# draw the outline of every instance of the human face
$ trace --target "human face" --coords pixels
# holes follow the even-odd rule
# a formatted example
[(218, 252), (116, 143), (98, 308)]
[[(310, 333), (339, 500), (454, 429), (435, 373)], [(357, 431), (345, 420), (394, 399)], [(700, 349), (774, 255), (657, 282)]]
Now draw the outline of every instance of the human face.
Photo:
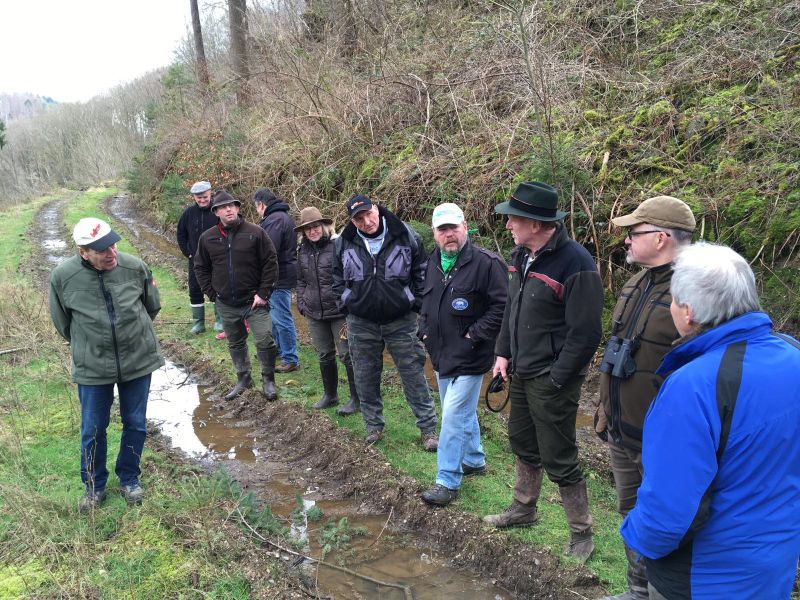
[(661, 230), (656, 226), (646, 223), (639, 223), (631, 228), (626, 235), (624, 242), (626, 246), (626, 262), (629, 264), (635, 264), (646, 267), (660, 266), (659, 254), (669, 234)]
[(196, 203), (201, 209), (205, 209), (209, 206), (211, 199), (211, 190), (206, 191), (201, 193), (193, 194), (194, 199)]
[(218, 207), (214, 210), (215, 214), (220, 220), (223, 226), (231, 226), (238, 218), (240, 208), (238, 204), (234, 202)]
[(531, 250), (534, 250), (536, 239), (537, 223), (533, 220), (513, 215), (508, 215), (506, 229), (510, 231), (515, 244), (526, 247)]
[(303, 227), (303, 232), (307, 239), (308, 239), (312, 242), (317, 242), (322, 238), (323, 234), (323, 226), (321, 222), (317, 221), (307, 225)]
[(79, 248), (79, 253), (82, 258), (91, 264), (92, 267), (99, 271), (109, 271), (113, 269), (117, 266), (117, 246), (114, 244), (102, 251)]
[(696, 327), (692, 320), (692, 310), (690, 304), (679, 305), (673, 297), (670, 307), (670, 313), (674, 324), (678, 332), (682, 337), (692, 332)]
[(378, 231), (380, 223), (379, 211), (377, 206), (373, 205), (369, 210), (362, 210), (351, 217), (351, 222), (362, 232), (368, 235), (373, 235)]
[(438, 246), (443, 253), (454, 254), (460, 251), (466, 242), (467, 236), (467, 230), (466, 223), (462, 223), (458, 225), (446, 224), (432, 228), (434, 238)]

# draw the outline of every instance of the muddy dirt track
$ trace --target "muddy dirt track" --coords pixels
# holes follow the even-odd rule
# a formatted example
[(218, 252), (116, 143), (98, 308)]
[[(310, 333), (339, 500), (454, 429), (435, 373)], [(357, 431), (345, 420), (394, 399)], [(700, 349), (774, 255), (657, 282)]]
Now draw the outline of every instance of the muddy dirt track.
[[(234, 403), (217, 402), (213, 407), (215, 418), (252, 432), (253, 452), (271, 456), (268, 462), (230, 461), (221, 456), (202, 465), (211, 471), (224, 462), (229, 473), (247, 490), (254, 490), (267, 505), (278, 499), (270, 498), (266, 482), (275, 478), (275, 463), (284, 466), (283, 479), (303, 489), (315, 488), (317, 498), (329, 501), (350, 500), (363, 515), (382, 513), (389, 515), (388, 526), (397, 530), (409, 530), (423, 536), (435, 553), (463, 572), (512, 591), (513, 595), (503, 594), (503, 598), (595, 598), (604, 595), (596, 576), (584, 568), (566, 564), (548, 552), (525, 545), (510, 536), (487, 529), (476, 515), (455, 510), (433, 510), (418, 499), (423, 485), (391, 468), (379, 451), (364, 447), (361, 440), (332, 423), (324, 414), (309, 412), (292, 403), (266, 403), (260, 394), (251, 390)], [(165, 266), (180, 280), (185, 281), (185, 261), (177, 253), (173, 237), (137, 216), (128, 198), (119, 196), (107, 201), (106, 208), (123, 227), (120, 234), (136, 246), (141, 256), (148, 264)], [(176, 342), (162, 345), (165, 354), (201, 381), (213, 383), (207, 360), (187, 345)], [(605, 478), (610, 474), (605, 450), (591, 431), (588, 419), (584, 417), (580, 433), (582, 461)], [(66, 199), (44, 207), (30, 233), (41, 243), (45, 255), (51, 251), (43, 245), (50, 231), (64, 221), (60, 216)], [(49, 269), (32, 268), (30, 262), (25, 268), (43, 282)], [(465, 598), (479, 597), (462, 591), (460, 595)], [(351, 597), (377, 597), (359, 593)]]

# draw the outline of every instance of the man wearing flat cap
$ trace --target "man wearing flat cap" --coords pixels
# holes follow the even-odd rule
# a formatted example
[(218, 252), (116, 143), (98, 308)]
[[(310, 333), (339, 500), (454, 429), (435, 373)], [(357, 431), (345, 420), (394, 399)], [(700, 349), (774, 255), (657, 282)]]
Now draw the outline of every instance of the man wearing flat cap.
[(425, 351), (417, 335), (417, 314), (421, 305), (427, 255), (418, 234), (389, 210), (372, 202), (368, 196), (355, 195), (345, 203), (350, 221), (335, 242), (333, 276), (333, 287), (342, 313), (346, 315), (349, 348), (354, 369), (356, 386), (367, 431), (366, 444), (374, 444), (382, 438), (384, 429), (383, 406), (380, 390), (384, 348), (388, 348), (401, 379), (406, 399), (415, 416), (425, 450), (435, 452), (438, 445), (436, 433), (437, 419), (433, 402), (424, 373)]
[(495, 211), (508, 217), (506, 226), (517, 245), (509, 269), (509, 296), (495, 349), (496, 359), (492, 375), (511, 378), (510, 389), (511, 410), (508, 425), (510, 443), (516, 458), (516, 478), (512, 504), (500, 514), (485, 516), (484, 521), (496, 527), (531, 526), (538, 520), (536, 507), (544, 472), (558, 486), (570, 531), (570, 540), (564, 551), (585, 563), (594, 548), (586, 482), (578, 461), (576, 438), (576, 420), (580, 391), (588, 365), (600, 342), (603, 289), (594, 261), (586, 249), (569, 238), (562, 221), (565, 213), (559, 210), (557, 191), (545, 183), (527, 182), (519, 184), (509, 201), (499, 204)]
[(130, 503), (139, 503), (145, 495), (139, 482), (140, 460), (146, 434), (146, 410), (152, 372), (164, 364), (152, 323), (161, 308), (159, 294), (149, 268), (138, 258), (118, 251), (116, 245), (120, 237), (106, 222), (96, 218), (83, 218), (76, 225), (72, 233), (79, 253), (54, 268), (49, 281), (49, 307), (52, 320), (59, 334), (69, 343), (72, 357), (72, 379), (77, 384), (81, 410), (81, 477), (85, 487), (85, 494), (78, 504), (81, 511), (93, 510), (105, 500), (108, 477), (106, 431), (109, 424), (115, 384), (118, 390), (122, 432), (115, 470), (123, 497)]
[[(645, 416), (664, 379), (655, 372), (679, 335), (670, 314), (673, 262), (681, 249), (691, 243), (696, 221), (689, 207), (679, 199), (668, 196), (657, 196), (644, 201), (630, 214), (612, 219), (615, 226), (627, 228), (625, 240), (627, 262), (644, 268), (624, 284), (613, 313), (611, 335), (600, 366), (600, 403), (595, 418), (596, 431), (608, 444), (618, 501), (618, 510), (624, 518), (634, 506), (643, 475), (642, 458), (642, 433)], [(628, 591), (604, 600), (636, 600), (648, 598), (648, 581), (645, 567), (637, 553), (626, 546)]]
[(248, 222), (239, 216), (240, 201), (224, 191), (219, 191), (213, 198), (212, 209), (220, 222), (200, 236), (195, 262), (195, 272), (201, 288), (210, 300), (217, 303), (233, 364), (237, 374), (237, 381), (233, 389), (224, 396), (224, 400), (233, 400), (253, 385), (247, 342), (248, 333), (246, 320), (253, 335), (262, 376), (262, 393), (269, 402), (278, 399), (273, 377), (277, 350), (272, 335), (272, 325), (268, 308), (268, 301), (277, 277), (278, 268), (275, 249), (267, 233), (259, 226)]
[[(198, 181), (193, 184), (190, 190), (194, 203), (185, 208), (178, 221), (176, 235), (179, 247), (182, 253), (188, 260), (188, 282), (190, 305), (192, 316), (192, 326), (190, 330), (192, 334), (205, 333), (205, 306), (203, 292), (198, 283), (194, 271), (194, 258), (200, 236), (203, 232), (217, 224), (218, 220), (211, 209), (211, 184), (207, 181)], [(222, 326), (215, 309), (215, 330), (222, 331)]]

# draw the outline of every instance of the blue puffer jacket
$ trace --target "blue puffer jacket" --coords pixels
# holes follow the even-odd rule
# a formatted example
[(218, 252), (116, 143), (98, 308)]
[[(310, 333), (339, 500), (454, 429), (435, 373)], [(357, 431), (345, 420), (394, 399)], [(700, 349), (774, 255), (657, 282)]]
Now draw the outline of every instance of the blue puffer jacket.
[[(704, 332), (677, 347), (666, 356), (658, 373), (674, 371), (665, 381), (645, 420), (643, 456), (644, 476), (636, 505), (620, 527), (624, 542), (647, 558), (648, 579), (668, 599), (688, 598), (789, 599), (800, 553), (800, 350), (771, 333), (772, 323), (766, 314), (752, 311)], [(728, 440), (718, 465), (716, 457), (722, 422), (717, 404), (717, 379), (720, 369), (741, 367), (742, 375)], [(722, 361), (728, 345), (746, 341), (743, 359)], [(706, 512), (700, 502), (708, 489), (710, 503)]]

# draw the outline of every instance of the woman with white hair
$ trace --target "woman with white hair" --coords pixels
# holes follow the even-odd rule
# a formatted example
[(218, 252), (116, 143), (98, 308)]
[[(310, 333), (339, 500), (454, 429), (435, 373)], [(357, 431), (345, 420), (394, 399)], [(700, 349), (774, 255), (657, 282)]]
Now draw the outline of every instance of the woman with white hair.
[(334, 235), (331, 219), (323, 217), (318, 208), (312, 206), (301, 209), (300, 224), (295, 228), (301, 238), (297, 254), (298, 262), (297, 305), (300, 313), (306, 317), (314, 346), (318, 355), (324, 392), (322, 398), (314, 405), (314, 409), (324, 409), (338, 404), (338, 371), (336, 361), (337, 354), (346, 368), (350, 392), (350, 403), (337, 410), (337, 414), (344, 416), (359, 412), (360, 404), (354, 383), (353, 371), (347, 340), (339, 333), (344, 330), (345, 318), (337, 306), (337, 297), (332, 288), (333, 278)]
[(730, 248), (700, 242), (683, 250), (676, 260), (671, 285), (673, 321), (681, 337), (657, 371), (668, 375), (645, 420), (643, 444), (644, 476), (636, 504), (620, 528), (626, 544), (645, 558), (651, 598), (790, 598), (800, 552), (800, 346), (796, 340), (773, 332), (771, 319), (760, 309), (754, 275), (747, 262)]

